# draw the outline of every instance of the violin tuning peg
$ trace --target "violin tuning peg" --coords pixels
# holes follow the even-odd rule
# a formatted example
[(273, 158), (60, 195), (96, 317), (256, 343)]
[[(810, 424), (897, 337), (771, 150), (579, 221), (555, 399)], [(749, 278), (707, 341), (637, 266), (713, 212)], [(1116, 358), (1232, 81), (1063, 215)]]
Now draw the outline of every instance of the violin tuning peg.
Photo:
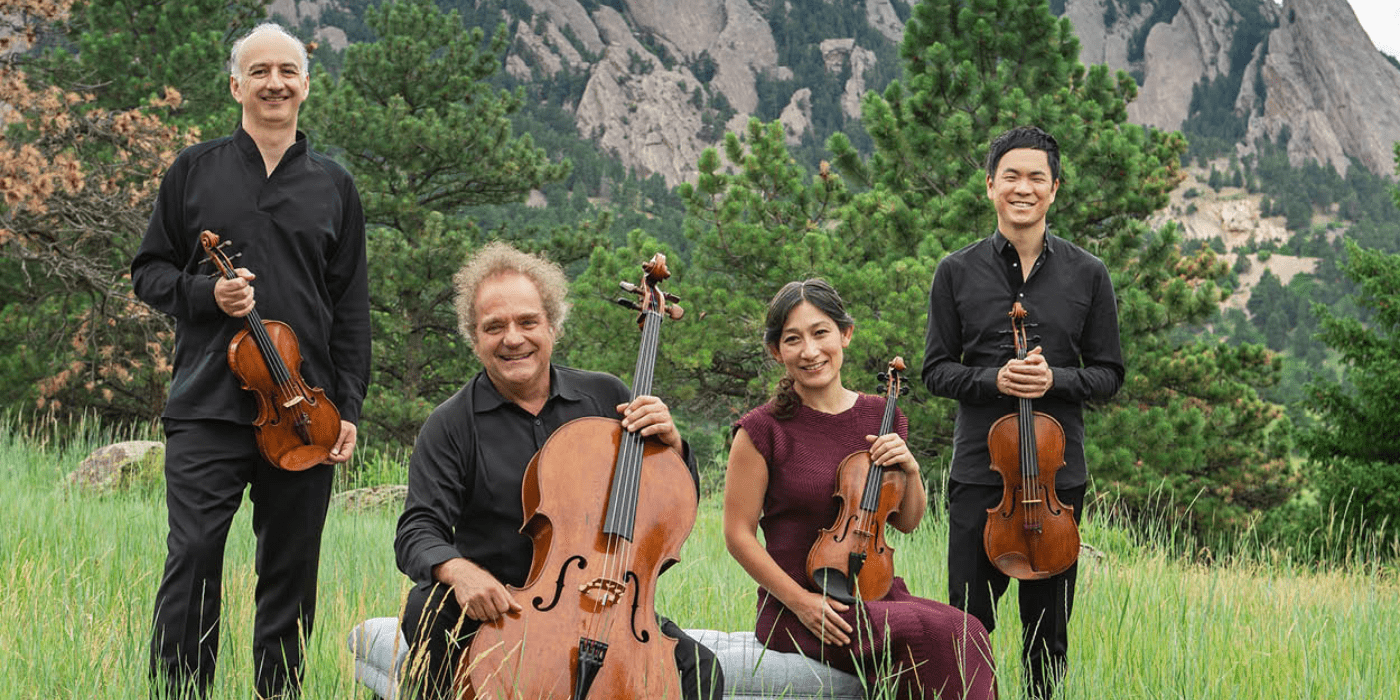
[(910, 386), (907, 384), (902, 384), (900, 388), (900, 395), (903, 396), (908, 395), (910, 391)]
[(639, 295), (643, 293), (642, 289), (637, 285), (623, 280), (619, 285), (621, 289), (627, 292)]
[(677, 296), (668, 292), (662, 292), (664, 299), (672, 303), (676, 303), (682, 300)]
[(618, 305), (636, 311), (641, 311), (640, 305), (630, 299), (624, 298), (618, 298), (613, 301)]
[(673, 304), (666, 306), (666, 312), (669, 318), (673, 321), (680, 321), (685, 312), (682, 307)]

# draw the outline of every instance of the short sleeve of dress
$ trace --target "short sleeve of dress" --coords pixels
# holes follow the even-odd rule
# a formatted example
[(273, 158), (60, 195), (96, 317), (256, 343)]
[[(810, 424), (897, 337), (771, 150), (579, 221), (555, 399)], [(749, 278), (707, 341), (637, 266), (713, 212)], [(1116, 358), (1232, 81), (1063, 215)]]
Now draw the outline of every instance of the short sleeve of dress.
[(760, 454), (769, 465), (773, 464), (775, 421), (766, 404), (753, 409), (737, 422), (734, 426), (736, 431), (740, 428), (744, 429)]

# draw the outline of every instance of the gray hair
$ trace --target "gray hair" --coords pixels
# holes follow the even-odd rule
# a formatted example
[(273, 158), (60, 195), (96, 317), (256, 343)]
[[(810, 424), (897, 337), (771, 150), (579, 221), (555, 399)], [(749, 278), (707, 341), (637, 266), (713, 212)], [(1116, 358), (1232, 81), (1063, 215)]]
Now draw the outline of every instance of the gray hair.
[(268, 32), (273, 32), (288, 38), (296, 47), (299, 55), (301, 68), (303, 75), (309, 75), (309, 58), (304, 42), (293, 35), (281, 25), (275, 22), (265, 22), (257, 26), (234, 42), (231, 49), (228, 65), (229, 75), (237, 79), (241, 72), (241, 56), (247, 41), (256, 35)]
[(564, 322), (571, 307), (567, 300), (568, 280), (561, 266), (541, 256), (526, 253), (503, 241), (493, 241), (472, 255), (454, 276), (456, 296), (455, 301), (459, 331), (475, 348), (475, 332), (477, 324), (475, 301), (480, 285), (488, 279), (500, 274), (511, 273), (523, 275), (532, 282), (539, 292), (547, 319), (557, 337), (562, 336)]

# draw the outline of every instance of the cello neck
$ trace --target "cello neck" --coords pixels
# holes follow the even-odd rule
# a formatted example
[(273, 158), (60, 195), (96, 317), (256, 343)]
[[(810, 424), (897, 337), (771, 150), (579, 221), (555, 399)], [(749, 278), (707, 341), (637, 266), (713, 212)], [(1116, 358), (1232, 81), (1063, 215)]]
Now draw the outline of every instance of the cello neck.
[[(664, 256), (659, 253), (644, 267), (648, 272), (639, 286), (624, 284), (623, 288), (641, 295), (641, 303), (633, 306), (640, 311), (641, 341), (634, 373), (631, 395), (633, 399), (652, 393), (655, 364), (659, 349), (659, 336), (666, 298), (658, 287), (660, 281), (669, 277)], [(641, 469), (644, 453), (644, 440), (639, 433), (622, 430), (602, 533), (632, 541), (636, 519)], [(673, 318), (679, 318), (679, 307), (672, 307), (669, 314)]]

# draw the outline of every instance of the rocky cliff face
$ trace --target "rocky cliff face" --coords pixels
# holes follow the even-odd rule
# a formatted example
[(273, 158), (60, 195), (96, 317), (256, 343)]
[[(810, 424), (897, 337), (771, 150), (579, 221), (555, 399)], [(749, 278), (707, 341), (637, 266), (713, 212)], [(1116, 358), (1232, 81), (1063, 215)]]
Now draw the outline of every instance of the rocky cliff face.
[[(792, 79), (792, 70), (780, 64), (774, 30), (765, 18), (776, 7), (801, 10), (803, 3), (852, 3), (848, 0), (626, 0), (603, 3), (585, 0), (525, 0), (535, 15), (519, 25), (506, 69), (520, 79), (566, 71), (587, 75), (587, 87), (574, 109), (580, 134), (593, 140), (644, 176), (659, 172), (672, 185), (692, 178), (699, 152), (716, 140), (717, 127), (738, 131), (758, 104), (757, 79)], [(1257, 16), (1273, 27), (1255, 49), (1238, 89), (1234, 112), (1248, 125), (1244, 148), (1258, 137), (1276, 139), (1287, 130), (1289, 156), (1296, 164), (1312, 158), (1344, 170), (1352, 156), (1377, 173), (1393, 172), (1393, 143), (1400, 140), (1400, 72), (1375, 49), (1345, 0), (1258, 0)], [(1104, 63), (1137, 76), (1142, 89), (1128, 112), (1134, 122), (1170, 130), (1179, 129), (1187, 117), (1194, 87), (1229, 74), (1242, 17), (1229, 0), (1142, 0), (1129, 16), (1125, 0), (1066, 0), (1066, 12), (1080, 36), (1084, 64)], [(839, 104), (848, 116), (858, 118), (865, 71), (875, 60), (873, 51), (849, 38), (832, 37), (819, 46), (829, 71), (848, 75)], [(905, 0), (858, 0), (850, 5), (887, 41), (901, 41), (903, 29), (894, 3), (907, 8)], [(814, 86), (796, 85), (781, 116), (791, 143), (797, 143), (813, 121)], [(333, 0), (273, 0), (273, 12), (294, 22), (316, 19)], [(343, 42), (344, 32), (325, 26), (316, 35), (335, 47)]]
[(1269, 52), (1250, 66), (1261, 72), (1267, 90), (1261, 110), (1250, 119), (1249, 140), (1261, 135), (1275, 138), (1286, 128), (1292, 133), (1288, 146), (1290, 160), (1296, 163), (1309, 158), (1331, 163), (1344, 173), (1350, 155), (1374, 172), (1391, 173), (1395, 169), (1393, 145), (1400, 140), (1400, 70), (1384, 58), (1374, 47), (1345, 0), (1283, 0), (1279, 27), (1269, 35)]
[[(1275, 27), (1255, 50), (1240, 83), (1234, 111), (1248, 122), (1245, 150), (1259, 137), (1275, 140), (1287, 129), (1289, 158), (1297, 165), (1310, 159), (1331, 164), (1344, 173), (1352, 156), (1376, 173), (1389, 174), (1394, 168), (1392, 144), (1400, 140), (1400, 72), (1373, 45), (1346, 0), (1284, 0), (1282, 7), (1269, 0), (1259, 0), (1258, 13)], [(1178, 130), (1188, 115), (1193, 87), (1231, 72), (1231, 54), (1242, 18), (1227, 0), (1181, 0), (1173, 18), (1148, 27), (1141, 60), (1129, 60), (1129, 46), (1163, 0), (1143, 3), (1138, 13), (1105, 25), (1105, 0), (1068, 0), (1066, 10), (1083, 44), (1081, 59), (1086, 63), (1104, 63), (1140, 76), (1140, 96), (1128, 109), (1133, 122)]]

